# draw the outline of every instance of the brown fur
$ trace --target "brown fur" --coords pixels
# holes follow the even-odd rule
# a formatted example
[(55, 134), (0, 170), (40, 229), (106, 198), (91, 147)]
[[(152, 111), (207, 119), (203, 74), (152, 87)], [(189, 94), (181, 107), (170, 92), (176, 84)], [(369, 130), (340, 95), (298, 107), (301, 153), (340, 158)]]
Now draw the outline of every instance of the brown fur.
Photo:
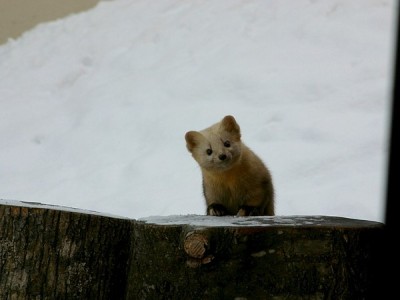
[(207, 214), (212, 215), (274, 215), (274, 191), (270, 172), (258, 156), (243, 143), (241, 141), (241, 137), (240, 128), (233, 116), (225, 116), (222, 121), (201, 131), (188, 131), (185, 136), (187, 148), (201, 168), (203, 179), (203, 190), (207, 206)]

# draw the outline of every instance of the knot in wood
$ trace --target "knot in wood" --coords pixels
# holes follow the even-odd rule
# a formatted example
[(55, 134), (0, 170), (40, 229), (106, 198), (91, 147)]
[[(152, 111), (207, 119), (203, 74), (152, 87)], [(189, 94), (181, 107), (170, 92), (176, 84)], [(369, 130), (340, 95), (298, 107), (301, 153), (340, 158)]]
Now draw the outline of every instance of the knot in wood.
[(203, 258), (205, 255), (209, 247), (209, 243), (207, 237), (201, 234), (192, 232), (186, 235), (184, 243), (184, 249), (187, 254), (191, 257), (196, 258)]

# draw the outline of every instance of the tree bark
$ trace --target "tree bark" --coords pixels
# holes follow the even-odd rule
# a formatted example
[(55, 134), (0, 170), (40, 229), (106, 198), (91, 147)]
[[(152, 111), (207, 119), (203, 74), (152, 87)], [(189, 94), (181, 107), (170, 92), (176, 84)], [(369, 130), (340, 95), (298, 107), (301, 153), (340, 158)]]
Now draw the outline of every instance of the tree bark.
[(316, 216), (260, 217), (238, 217), (182, 216), (157, 217), (135, 220), (109, 217), (93, 214), (34, 207), (21, 207), (9, 205), (0, 205), (0, 299), (276, 299), (369, 299), (379, 291), (380, 261), (382, 253), (383, 223), (334, 217)]
[(131, 225), (130, 221), (90, 214), (86, 214), (49, 209), (0, 205), (0, 299), (123, 299), (125, 295), (126, 285), (127, 264), (131, 241), (130, 237)]
[(242, 217), (179, 216), (181, 217), (149, 218), (134, 224), (133, 248), (129, 273), (127, 299), (329, 299), (372, 299), (378, 288), (377, 267), (380, 257), (383, 225), (375, 222), (333, 217), (300, 216), (278, 217)]

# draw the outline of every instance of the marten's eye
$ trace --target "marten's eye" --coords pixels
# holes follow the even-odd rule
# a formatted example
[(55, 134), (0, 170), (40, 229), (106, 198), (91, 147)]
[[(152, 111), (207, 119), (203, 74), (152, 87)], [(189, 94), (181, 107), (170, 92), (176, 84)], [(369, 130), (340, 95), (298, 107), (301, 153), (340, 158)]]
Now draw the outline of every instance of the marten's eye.
[(206, 151), (207, 155), (211, 155), (213, 151), (211, 150), (213, 149), (207, 149)]
[(231, 145), (229, 141), (225, 141), (224, 144), (224, 146), (228, 148), (228, 147), (232, 146)]

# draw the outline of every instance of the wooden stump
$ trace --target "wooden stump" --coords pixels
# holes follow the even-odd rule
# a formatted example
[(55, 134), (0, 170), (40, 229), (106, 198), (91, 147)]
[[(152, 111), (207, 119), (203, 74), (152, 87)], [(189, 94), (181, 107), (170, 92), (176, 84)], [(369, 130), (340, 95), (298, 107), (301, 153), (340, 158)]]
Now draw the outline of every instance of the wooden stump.
[(376, 268), (374, 264), (379, 258), (382, 242), (383, 225), (379, 223), (335, 217), (312, 216), (264, 217), (220, 217), (198, 216), (168, 217), (147, 218), (134, 224), (134, 245), (129, 274), (128, 299), (156, 299), (162, 295), (161, 299), (367, 299), (374, 294), (377, 282), (374, 277)]
[(127, 263), (131, 245), (131, 222), (127, 220), (112, 218), (91, 214), (87, 214), (36, 207), (0, 206), (0, 299), (124, 299), (126, 286)]
[(0, 205), (0, 299), (368, 299), (379, 292), (379, 279), (382, 274), (380, 267), (384, 226), (380, 223), (335, 217), (314, 216), (260, 217), (236, 217), (184, 216), (155, 217), (138, 220), (109, 217), (95, 214), (35, 207)]

